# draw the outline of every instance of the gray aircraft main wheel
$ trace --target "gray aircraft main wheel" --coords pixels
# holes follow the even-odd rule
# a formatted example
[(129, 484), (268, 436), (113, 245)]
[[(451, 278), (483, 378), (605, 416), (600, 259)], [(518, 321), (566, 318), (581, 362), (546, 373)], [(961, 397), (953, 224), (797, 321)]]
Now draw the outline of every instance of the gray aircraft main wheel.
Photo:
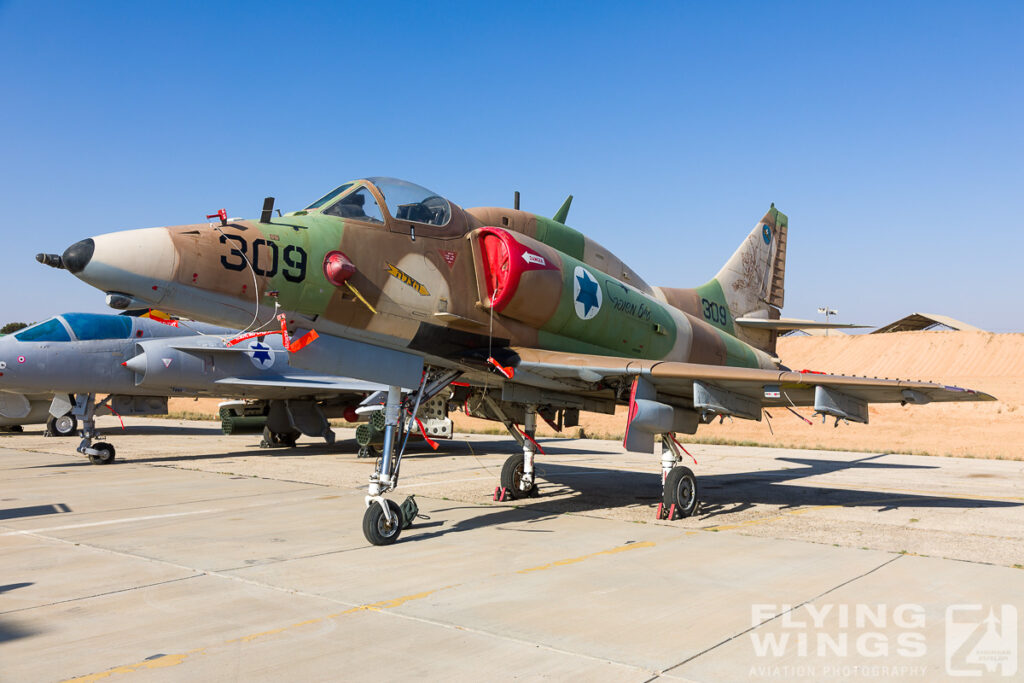
[(67, 414), (60, 417), (50, 417), (47, 422), (47, 428), (50, 433), (56, 436), (71, 436), (75, 434), (77, 429), (77, 420), (75, 415)]
[(272, 432), (269, 427), (265, 427), (263, 432), (264, 440), (272, 446), (279, 447), (294, 447), (301, 433), (296, 431), (282, 432)]
[(671, 469), (665, 481), (665, 486), (663, 502), (666, 509), (670, 509), (673, 504), (675, 505), (675, 513), (682, 518), (691, 516), (696, 510), (698, 503), (698, 489), (695, 475), (688, 467), (678, 466)]
[(92, 464), (99, 465), (104, 465), (112, 463), (115, 458), (115, 450), (113, 446), (105, 442), (99, 442), (92, 445), (92, 448), (100, 452), (96, 455), (89, 454), (89, 459)]
[(397, 541), (402, 529), (402, 514), (399, 505), (390, 499), (385, 499), (392, 519), (390, 525), (385, 518), (380, 505), (374, 502), (365, 510), (363, 521), (363, 530), (366, 540), (372, 544), (379, 546), (392, 544)]
[(507, 495), (514, 499), (519, 499), (529, 497), (537, 497), (538, 493), (538, 489), (535, 482), (528, 488), (524, 487), (523, 477), (524, 469), (523, 457), (520, 455), (513, 455), (508, 458), (503, 465), (500, 478), (500, 484), (502, 488), (506, 489)]

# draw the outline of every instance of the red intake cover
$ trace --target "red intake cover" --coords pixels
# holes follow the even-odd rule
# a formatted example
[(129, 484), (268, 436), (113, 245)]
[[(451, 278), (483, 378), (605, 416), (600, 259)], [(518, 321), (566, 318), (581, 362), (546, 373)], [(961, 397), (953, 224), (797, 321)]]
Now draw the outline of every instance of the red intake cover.
[(521, 244), (508, 231), (498, 228), (486, 227), (481, 229), (479, 239), (483, 260), (485, 281), (489, 298), (489, 305), (496, 311), (501, 312), (514, 297), (523, 273), (535, 270), (557, 270), (558, 266)]
[(337, 286), (343, 285), (356, 271), (356, 267), (348, 258), (345, 254), (339, 251), (332, 251), (326, 255), (323, 266), (324, 273), (328, 281)]

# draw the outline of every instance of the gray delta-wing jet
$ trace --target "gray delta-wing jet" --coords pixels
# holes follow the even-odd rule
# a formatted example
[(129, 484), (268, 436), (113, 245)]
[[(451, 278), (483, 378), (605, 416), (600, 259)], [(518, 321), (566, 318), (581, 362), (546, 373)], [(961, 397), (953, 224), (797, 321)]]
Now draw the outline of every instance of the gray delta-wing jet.
[[(364, 381), (315, 373), (290, 367), (280, 337), (251, 338), (229, 346), (238, 333), (222, 328), (194, 322), (163, 322), (153, 318), (67, 312), (0, 339), (0, 416), (29, 423), (49, 413), (51, 433), (73, 433), (77, 422), (82, 421), (82, 441), (78, 449), (96, 465), (112, 462), (115, 450), (109, 443), (95, 442), (95, 412), (105, 407), (118, 416), (167, 413), (167, 396), (249, 398), (248, 413), (265, 414), (264, 445), (293, 445), (301, 433), (335, 442), (328, 418), (343, 417), (355, 423), (373, 406), (373, 397), (387, 387)], [(445, 418), (427, 422), (430, 436), (451, 437), (451, 421)], [(372, 453), (373, 433), (360, 440), (363, 450)]]

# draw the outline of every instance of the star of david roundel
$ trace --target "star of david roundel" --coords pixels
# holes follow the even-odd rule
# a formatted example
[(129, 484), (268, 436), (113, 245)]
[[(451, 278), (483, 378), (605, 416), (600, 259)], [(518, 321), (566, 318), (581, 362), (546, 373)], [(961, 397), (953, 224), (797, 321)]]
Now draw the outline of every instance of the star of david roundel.
[(261, 370), (266, 370), (273, 366), (274, 361), (272, 348), (266, 344), (256, 341), (249, 344), (247, 354), (254, 365)]
[(575, 314), (583, 320), (588, 320), (596, 316), (600, 310), (602, 303), (602, 293), (600, 285), (594, 276), (586, 269), (581, 266), (577, 266), (574, 272), (573, 285)]

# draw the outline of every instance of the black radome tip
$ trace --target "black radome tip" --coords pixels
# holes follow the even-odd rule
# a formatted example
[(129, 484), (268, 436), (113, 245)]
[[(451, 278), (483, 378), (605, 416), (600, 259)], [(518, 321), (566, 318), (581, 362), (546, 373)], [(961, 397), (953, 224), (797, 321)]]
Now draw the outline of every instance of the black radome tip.
[(72, 273), (76, 274), (82, 271), (89, 263), (94, 253), (95, 245), (93, 239), (88, 238), (75, 243), (66, 249), (61, 257), (64, 266)]

